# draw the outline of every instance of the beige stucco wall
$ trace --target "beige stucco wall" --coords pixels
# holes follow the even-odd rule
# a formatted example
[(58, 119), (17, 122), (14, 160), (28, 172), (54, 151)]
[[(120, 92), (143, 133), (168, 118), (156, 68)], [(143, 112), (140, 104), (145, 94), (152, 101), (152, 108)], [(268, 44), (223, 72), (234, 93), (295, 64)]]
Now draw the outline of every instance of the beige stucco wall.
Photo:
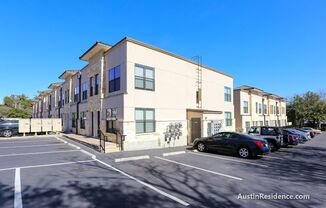
[[(127, 92), (124, 96), (124, 131), (127, 135), (125, 146), (126, 149), (149, 148), (156, 148), (168, 146), (187, 145), (187, 118), (186, 109), (197, 109), (196, 98), (196, 89), (197, 91), (196, 80), (197, 74), (196, 69), (196, 65), (156, 51), (128, 42), (127, 45)], [(224, 102), (224, 85), (233, 89), (233, 79), (222, 74), (203, 68), (202, 73), (202, 109), (217, 111), (230, 111), (234, 116), (233, 102)], [(136, 107), (141, 108), (155, 108), (156, 132), (154, 133), (136, 134), (134, 113)], [(135, 64), (139, 64), (155, 68), (155, 91), (141, 90), (134, 88), (134, 76)], [(174, 123), (182, 123), (182, 133), (181, 137), (168, 144), (165, 140), (164, 132), (168, 125)], [(234, 121), (233, 126), (227, 128), (223, 126), (225, 130), (234, 130)], [(224, 119), (224, 114), (216, 116), (216, 119)]]

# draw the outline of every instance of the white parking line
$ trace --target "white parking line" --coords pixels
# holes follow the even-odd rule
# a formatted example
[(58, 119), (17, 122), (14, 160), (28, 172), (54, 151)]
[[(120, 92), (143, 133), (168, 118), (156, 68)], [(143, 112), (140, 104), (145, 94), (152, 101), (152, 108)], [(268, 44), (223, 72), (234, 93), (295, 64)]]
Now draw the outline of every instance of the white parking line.
[(0, 147), (0, 149), (4, 149), (17, 148), (24, 148), (35, 147), (39, 147), (54, 146), (64, 145), (66, 144), (61, 144), (62, 143), (58, 144), (52, 144), (38, 145), (33, 145), (19, 146), (14, 146), (4, 147)]
[(16, 168), (15, 171), (15, 182), (14, 199), (14, 208), (21, 208), (23, 207), (22, 204), (21, 186), (20, 172), (20, 168)]
[(58, 163), (53, 163), (41, 165), (37, 165), (25, 166), (9, 168), (0, 169), (0, 171), (4, 171), (16, 169), (18, 168), (21, 169), (35, 168), (44, 167), (57, 166), (66, 165), (79, 163), (83, 163), (94, 162), (94, 160), (85, 160), (81, 161), (68, 162)]
[(176, 151), (174, 152), (170, 152), (161, 154), (165, 157), (165, 156), (169, 156), (181, 154), (185, 154), (187, 152), (183, 151)]
[(282, 160), (284, 160), (284, 158), (277, 157), (273, 156), (266, 155), (262, 155), (263, 158), (272, 158)]
[(210, 170), (205, 169), (190, 165), (167, 159), (161, 157), (155, 156), (155, 158), (169, 162), (184, 166), (195, 169), (210, 173), (217, 175), (222, 176), (233, 179), (238, 180), (244, 180), (241, 178), (237, 177), (221, 173), (212, 171)]
[(185, 206), (189, 206), (190, 204), (178, 198), (159, 189), (151, 185), (136, 178), (114, 167), (100, 160), (96, 159), (94, 160), (96, 161), (124, 175), (129, 178), (134, 180), (139, 183), (151, 189), (156, 192), (169, 198)]
[(241, 163), (253, 165), (262, 167), (266, 167), (265, 168), (269, 166), (266, 165), (258, 164), (250, 162), (238, 160), (230, 158), (223, 157), (217, 156), (209, 155), (206, 153), (199, 153), (189, 152), (187, 153), (199, 156), (209, 157), (218, 159), (231, 161)]
[(115, 162), (120, 162), (131, 161), (138, 160), (147, 159), (151, 158), (147, 155), (143, 155), (143, 156), (127, 157), (123, 158), (119, 158), (115, 159)]
[(11, 141), (7, 142), (7, 141), (4, 142), (0, 141), (0, 144), (15, 143), (21, 143), (36, 142), (51, 141), (57, 141), (53, 139), (48, 139), (36, 140), (35, 138), (36, 141), (31, 140), (27, 141), (18, 141), (20, 140)]
[(47, 154), (63, 153), (66, 152), (75, 152), (80, 150), (65, 150), (63, 151), (53, 151), (41, 152), (25, 153), (19, 153), (0, 155), (0, 157), (18, 156), (25, 155), (32, 155)]
[[(121, 170), (114, 167), (98, 159), (97, 159), (95, 155), (84, 150), (79, 150), (85, 154), (90, 155), (91, 155), (94, 160), (101, 164), (114, 170), (131, 179), (134, 180), (139, 183), (147, 187), (160, 194), (165, 196), (166, 197), (170, 198), (170, 199), (175, 201), (185, 206), (189, 206), (190, 204), (180, 199), (157, 188), (151, 185), (136, 178), (126, 173)], [(61, 140), (61, 139), (57, 137), (57, 139)], [(70, 144), (69, 141), (68, 144)]]

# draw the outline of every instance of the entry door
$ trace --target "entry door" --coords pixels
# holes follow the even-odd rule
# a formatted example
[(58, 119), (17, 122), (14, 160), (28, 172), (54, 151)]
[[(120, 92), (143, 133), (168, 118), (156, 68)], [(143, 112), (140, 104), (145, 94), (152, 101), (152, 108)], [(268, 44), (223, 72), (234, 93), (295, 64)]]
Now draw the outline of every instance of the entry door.
[(94, 112), (91, 112), (91, 135), (94, 136)]
[(201, 118), (191, 118), (191, 143), (193, 143), (194, 139), (199, 138), (197, 137), (201, 137)]
[(97, 132), (96, 130), (97, 134), (98, 138), (100, 135), (99, 136), (100, 124), (100, 111), (97, 111)]

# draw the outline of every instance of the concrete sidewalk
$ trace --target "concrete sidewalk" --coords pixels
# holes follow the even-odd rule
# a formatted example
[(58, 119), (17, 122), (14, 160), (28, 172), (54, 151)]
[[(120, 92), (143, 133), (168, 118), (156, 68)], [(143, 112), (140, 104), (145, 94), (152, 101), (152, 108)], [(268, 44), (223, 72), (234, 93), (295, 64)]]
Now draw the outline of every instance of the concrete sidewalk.
[[(95, 150), (100, 152), (100, 139), (98, 138), (89, 137), (81, 135), (69, 133), (61, 133), (61, 136), (70, 139)], [(120, 148), (119, 147), (116, 143), (110, 142), (105, 142), (105, 153), (120, 152)]]

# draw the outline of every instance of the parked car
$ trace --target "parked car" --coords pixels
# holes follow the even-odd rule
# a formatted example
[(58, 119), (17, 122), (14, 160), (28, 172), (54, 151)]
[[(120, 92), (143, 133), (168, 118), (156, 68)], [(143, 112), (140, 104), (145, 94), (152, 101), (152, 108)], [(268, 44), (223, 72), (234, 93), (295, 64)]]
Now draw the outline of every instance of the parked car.
[(289, 129), (283, 129), (282, 134), (283, 132), (283, 143), (287, 144), (288, 145), (298, 145), (299, 141), (299, 139), (300, 135), (294, 132)]
[(309, 130), (305, 130), (301, 128), (296, 129), (298, 130), (306, 133), (312, 138), (314, 138), (315, 134), (313, 131)]
[(257, 136), (257, 137), (265, 139), (268, 143), (271, 151), (275, 151), (279, 149), (283, 144), (283, 137), (281, 129), (277, 127), (261, 126), (254, 127), (256, 126), (252, 127), (251, 127), (248, 133), (248, 134)]
[(299, 136), (300, 134), (300, 138), (301, 142), (299, 143), (301, 143), (311, 140), (310, 133), (300, 131), (296, 129), (292, 129), (290, 130), (298, 134)]
[(18, 120), (1, 120), (0, 123), (0, 136), (9, 137), (14, 136), (12, 135), (18, 134)]
[(322, 133), (321, 130), (316, 129), (309, 127), (303, 127), (300, 129), (311, 131), (315, 133), (316, 134), (321, 134)]
[(194, 140), (193, 145), (194, 148), (201, 152), (206, 151), (216, 151), (222, 153), (233, 154), (243, 158), (256, 157), (256, 156), (265, 154), (269, 152), (269, 148), (268, 143), (265, 139), (263, 139), (250, 135), (232, 132), (220, 132), (209, 137), (198, 138)]

